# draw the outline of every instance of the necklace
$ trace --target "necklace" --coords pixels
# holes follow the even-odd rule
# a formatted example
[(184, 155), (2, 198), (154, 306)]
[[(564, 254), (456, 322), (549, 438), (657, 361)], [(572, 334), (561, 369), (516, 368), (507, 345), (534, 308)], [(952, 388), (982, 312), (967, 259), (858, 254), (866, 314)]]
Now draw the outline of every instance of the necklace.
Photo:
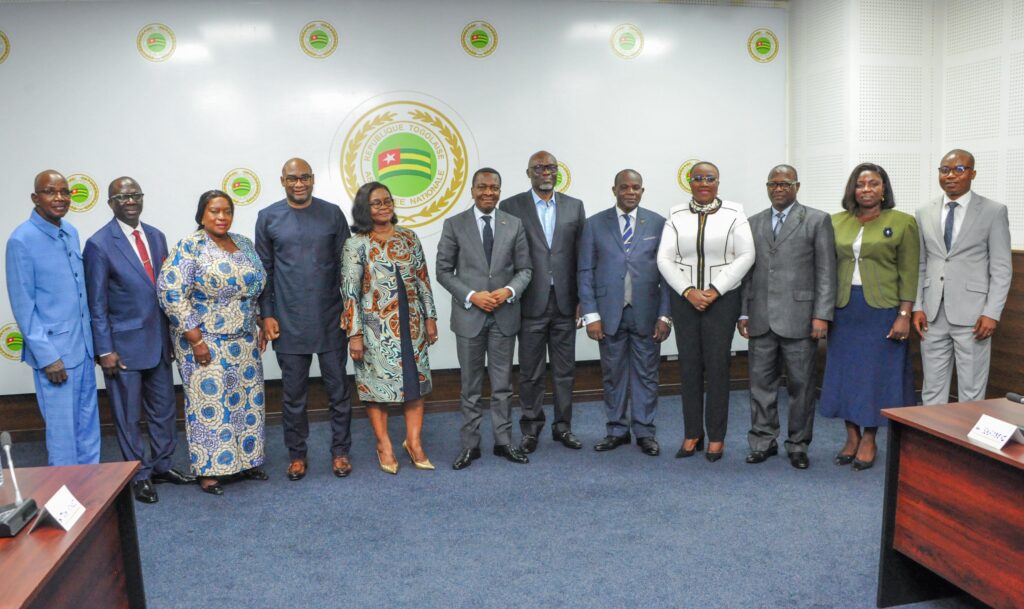
[(721, 207), (722, 201), (717, 197), (712, 201), (705, 204), (697, 203), (692, 197), (689, 204), (691, 212), (697, 214), (706, 214), (713, 213)]

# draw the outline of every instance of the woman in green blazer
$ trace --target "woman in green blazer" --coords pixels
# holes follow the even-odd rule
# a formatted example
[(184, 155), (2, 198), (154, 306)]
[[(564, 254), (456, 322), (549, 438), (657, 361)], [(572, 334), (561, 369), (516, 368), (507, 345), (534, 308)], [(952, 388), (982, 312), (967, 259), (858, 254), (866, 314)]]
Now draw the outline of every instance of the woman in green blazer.
[(849, 177), (843, 200), (844, 211), (833, 215), (838, 273), (836, 310), (828, 341), (828, 354), (820, 404), (821, 413), (826, 416), (844, 418), (848, 439), (835, 458), (836, 465), (852, 464), (856, 471), (873, 466), (877, 451), (875, 439), (878, 426), (887, 424), (880, 409), (914, 404), (913, 380), (906, 341), (910, 333), (910, 313), (916, 296), (919, 258), (918, 227), (913, 216), (896, 210), (889, 176), (881, 166), (863, 162), (855, 168)]

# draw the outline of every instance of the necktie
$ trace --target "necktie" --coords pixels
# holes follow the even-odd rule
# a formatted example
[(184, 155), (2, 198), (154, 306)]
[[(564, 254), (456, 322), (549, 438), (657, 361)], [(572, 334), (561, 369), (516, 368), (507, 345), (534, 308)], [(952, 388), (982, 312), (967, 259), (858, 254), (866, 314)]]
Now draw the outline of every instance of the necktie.
[(776, 216), (776, 221), (775, 225), (773, 229), (773, 240), (777, 239), (779, 233), (783, 223), (784, 219), (784, 214), (781, 212), (777, 212), (775, 216)]
[(135, 229), (132, 234), (134, 238), (136, 247), (142, 261), (144, 268), (152, 282), (156, 283), (155, 273), (146, 247), (144, 242), (142, 241), (139, 230)]
[(949, 201), (948, 206), (949, 210), (946, 216), (943, 235), (946, 248), (948, 253), (951, 247), (953, 237), (953, 233), (955, 214), (955, 210), (958, 205), (957, 201)]
[(623, 246), (627, 253), (629, 252), (633, 235), (633, 229), (631, 225), (631, 219), (628, 213), (621, 216), (624, 218), (625, 224), (622, 235)]
[(483, 215), (482, 217), (485, 223), (482, 235), (483, 245), (488, 265), (490, 266), (492, 257), (493, 245), (494, 240), (493, 235), (493, 231), (490, 223), (492, 219), (490, 215)]

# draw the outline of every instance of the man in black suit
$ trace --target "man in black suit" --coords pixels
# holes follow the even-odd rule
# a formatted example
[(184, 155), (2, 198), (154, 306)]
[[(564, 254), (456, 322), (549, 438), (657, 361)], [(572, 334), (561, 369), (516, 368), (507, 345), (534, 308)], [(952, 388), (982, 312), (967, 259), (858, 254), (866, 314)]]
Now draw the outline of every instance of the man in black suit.
[(526, 171), (533, 188), (501, 202), (498, 209), (520, 218), (525, 228), (533, 267), (533, 278), (522, 299), (522, 323), (519, 335), (520, 392), (522, 449), (529, 454), (536, 449), (539, 435), (544, 425), (545, 355), (550, 358), (553, 381), (554, 406), (553, 439), (572, 449), (581, 449), (581, 444), (571, 431), (572, 395), (575, 376), (575, 341), (578, 317), (577, 268), (578, 245), (586, 219), (583, 201), (557, 192), (554, 188), (558, 170), (557, 159), (548, 151), (539, 151), (530, 157)]

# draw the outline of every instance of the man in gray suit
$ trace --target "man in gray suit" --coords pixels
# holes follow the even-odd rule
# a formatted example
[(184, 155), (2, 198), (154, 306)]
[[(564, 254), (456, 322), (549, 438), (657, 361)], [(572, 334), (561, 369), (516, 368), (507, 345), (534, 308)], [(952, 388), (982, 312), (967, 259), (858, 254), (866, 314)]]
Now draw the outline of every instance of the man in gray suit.
[(349, 458), (351, 409), (350, 392), (346, 377), (347, 337), (339, 328), (342, 306), (340, 291), (340, 266), (342, 248), (350, 233), (346, 218), (338, 206), (312, 196), (315, 181), (310, 165), (302, 159), (292, 158), (283, 165), (281, 181), (286, 197), (258, 212), (255, 230), (255, 247), (267, 274), (267, 284), (259, 300), (261, 312), (261, 344), (272, 340), (282, 375), (282, 424), (290, 461), (286, 476), (294, 482), (306, 475), (308, 438), (307, 397), (309, 372), (313, 354), (317, 354), (322, 378), (327, 392), (332, 431), (332, 472), (339, 477), (347, 477), (352, 468)]
[(575, 376), (575, 354), (576, 320), (579, 316), (577, 289), (577, 247), (586, 218), (582, 201), (554, 191), (558, 169), (557, 160), (548, 151), (539, 151), (530, 157), (526, 172), (533, 188), (500, 202), (499, 209), (519, 218), (524, 225), (533, 267), (533, 279), (521, 298), (522, 324), (519, 334), (519, 386), (521, 413), (522, 449), (528, 453), (535, 451), (544, 423), (545, 358), (550, 358), (553, 381), (554, 420), (552, 424), (552, 438), (569, 448), (578, 449), (582, 446), (571, 430), (572, 394)]
[(445, 220), (437, 251), (436, 270), (438, 280), (452, 295), (451, 327), (456, 336), (461, 375), (460, 407), (465, 421), (461, 429), (461, 451), (453, 464), (453, 469), (463, 469), (480, 456), (481, 394), (485, 365), (489, 376), (491, 391), (490, 410), (495, 441), (493, 453), (516, 463), (528, 463), (527, 455), (512, 443), (511, 420), (511, 373), (515, 336), (521, 325), (518, 295), (523, 293), (529, 284), (532, 272), (525, 230), (517, 217), (495, 210), (499, 199), (501, 179), (497, 170), (482, 167), (473, 175), (471, 194), (475, 203), (474, 207)]
[(944, 155), (939, 168), (939, 183), (945, 194), (941, 199), (919, 210), (916, 215), (920, 232), (921, 252), (917, 299), (914, 306), (913, 323), (922, 340), (921, 351), (924, 376), (922, 394), (923, 404), (940, 404), (949, 401), (952, 367), (955, 361), (959, 402), (985, 399), (989, 371), (991, 340), (1007, 298), (1012, 276), (1011, 247), (1007, 207), (973, 192), (970, 186), (976, 174), (973, 154), (957, 148)]
[[(669, 336), (671, 329), (669, 286), (661, 277), (657, 264), (657, 255), (665, 220), (660, 214), (638, 207), (643, 193), (642, 178), (635, 170), (625, 169), (616, 175), (612, 189), (617, 205), (586, 220), (579, 251), (579, 290), (582, 314), (588, 336), (599, 343), (607, 418), (607, 436), (594, 447), (598, 451), (607, 451), (630, 442), (630, 427), (637, 437), (637, 443), (645, 454), (657, 456), (661, 450), (656, 440), (654, 420), (657, 403), (660, 344)], [(627, 406), (631, 406), (631, 424), (627, 416)]]
[(836, 292), (836, 269), (834, 235), (831, 219), (827, 213), (801, 205), (796, 199), (800, 184), (795, 168), (780, 164), (770, 171), (766, 185), (771, 207), (750, 217), (749, 221), (756, 252), (755, 262), (743, 283), (741, 313), (738, 329), (742, 336), (749, 339), (748, 355), (751, 401), (751, 429), (748, 434), (750, 452), (745, 462), (757, 464), (778, 453), (777, 438), (780, 432), (777, 401), (781, 367), (785, 369), (789, 404), (788, 436), (785, 445), (792, 466), (800, 470), (809, 467), (807, 448), (811, 441), (815, 409), (815, 371), (817, 340), (827, 336), (828, 322), (832, 319)]

